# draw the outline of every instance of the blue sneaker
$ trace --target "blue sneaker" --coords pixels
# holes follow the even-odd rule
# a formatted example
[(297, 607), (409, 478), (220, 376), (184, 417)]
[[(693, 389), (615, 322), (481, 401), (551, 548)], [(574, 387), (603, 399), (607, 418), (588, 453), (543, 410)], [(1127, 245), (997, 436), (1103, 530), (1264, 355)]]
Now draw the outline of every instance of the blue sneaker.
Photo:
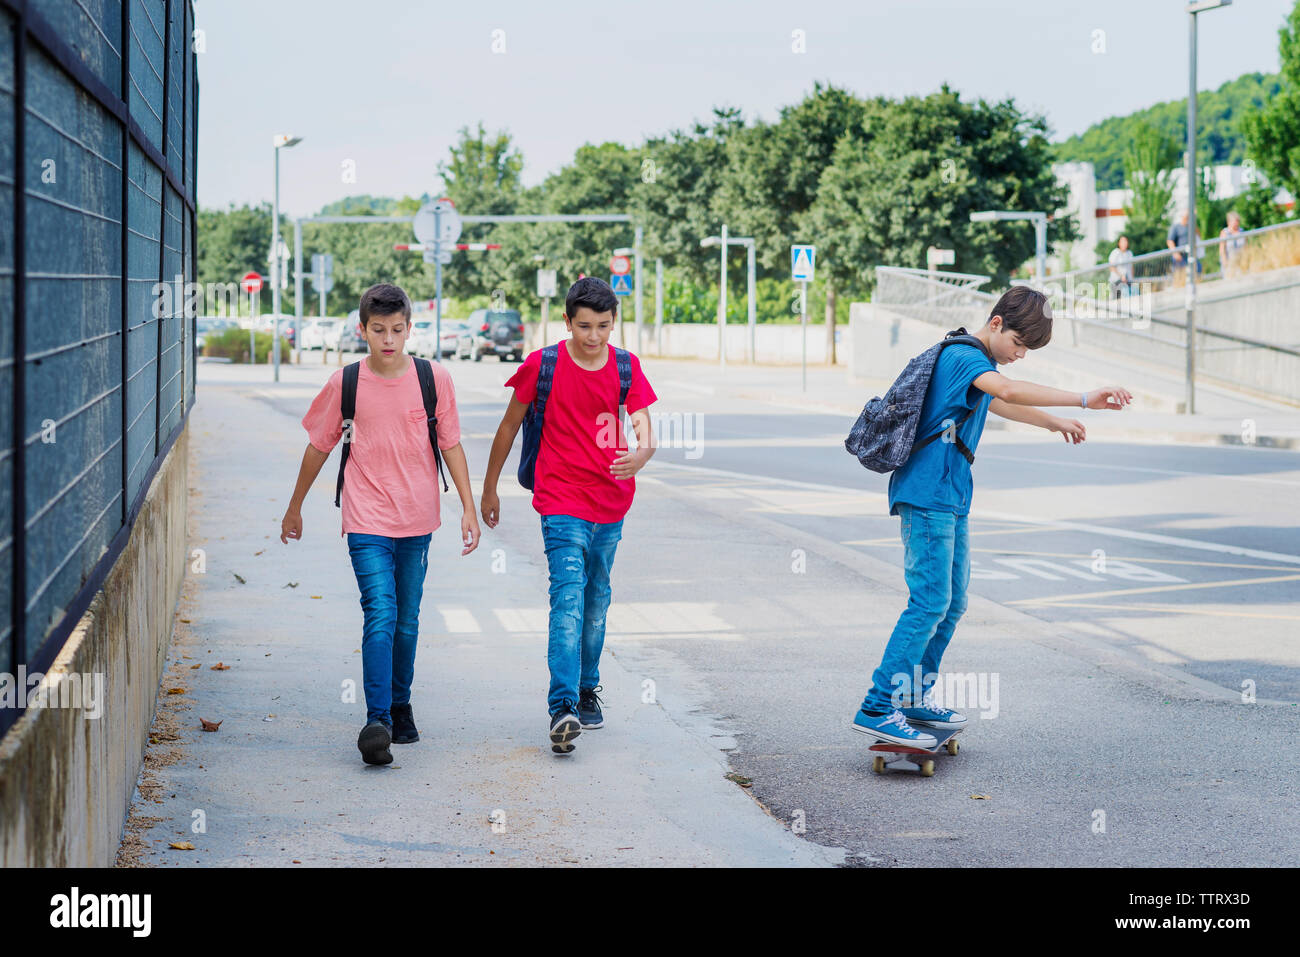
[(551, 718), (549, 736), (552, 743), (552, 751), (557, 754), (569, 754), (574, 750), (573, 739), (581, 734), (581, 725), (579, 719), (566, 702)]
[(923, 698), (922, 706), (901, 709), (903, 716), (910, 722), (920, 726), (929, 727), (944, 730), (961, 729), (967, 722), (966, 716), (952, 710), (936, 706), (934, 702), (934, 697), (932, 691)]
[(885, 742), (925, 749), (935, 748), (938, 742), (934, 735), (911, 728), (903, 712), (896, 710), (876, 716), (870, 715), (860, 709), (856, 713), (852, 726), (853, 730), (869, 735)]
[(603, 716), (601, 708), (602, 701), (596, 692), (603, 689), (599, 685), (590, 689), (580, 689), (578, 708), (577, 712), (582, 730), (590, 730), (603, 728)]

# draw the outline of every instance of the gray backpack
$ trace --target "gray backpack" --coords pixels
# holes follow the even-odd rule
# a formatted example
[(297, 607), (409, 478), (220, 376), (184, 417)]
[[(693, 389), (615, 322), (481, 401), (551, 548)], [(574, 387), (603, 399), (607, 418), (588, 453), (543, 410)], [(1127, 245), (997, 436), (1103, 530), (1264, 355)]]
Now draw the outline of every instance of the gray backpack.
[[(912, 455), (944, 434), (945, 429), (916, 442), (916, 434), (924, 401), (938, 356), (944, 348), (958, 343), (976, 346), (992, 361), (992, 357), (979, 339), (971, 335), (962, 327), (948, 333), (943, 340), (912, 359), (883, 396), (868, 400), (845, 442), (845, 448), (857, 457), (862, 465), (876, 472), (887, 473), (904, 465)], [(970, 464), (975, 456), (956, 433), (973, 411), (969, 409), (953, 427), (952, 434), (955, 445)]]

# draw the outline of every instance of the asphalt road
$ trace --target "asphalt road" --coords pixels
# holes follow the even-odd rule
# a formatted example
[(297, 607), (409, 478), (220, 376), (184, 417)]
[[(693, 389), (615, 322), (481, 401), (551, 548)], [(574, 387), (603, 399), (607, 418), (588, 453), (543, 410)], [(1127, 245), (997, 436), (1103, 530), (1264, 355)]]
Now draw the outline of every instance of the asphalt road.
[[(1057, 436), (986, 433), (975, 463), (972, 601), (945, 659), (944, 669), (983, 681), (959, 755), (940, 757), (936, 775), (872, 774), (867, 742), (847, 727), (905, 599), (897, 518), (887, 516), (885, 477), (866, 472), (842, 449), (846, 418), (731, 400), (703, 384), (694, 392), (655, 382), (668, 441), (642, 475), (615, 566), (607, 652), (651, 688), (670, 717), (724, 749), (755, 800), (804, 839), (848, 850), (850, 862), (865, 865), (1291, 866), (1300, 854), (1300, 835), (1288, 826), (1300, 789), (1292, 753), (1300, 722), (1300, 654), (1294, 631), (1300, 616), (1300, 455), (1272, 450), (1088, 443), (1067, 447)], [(514, 366), (454, 364), (465, 446), (476, 482), (509, 391), (499, 388)], [(541, 539), (525, 498), (503, 498), (503, 524), (491, 534), (513, 549), (537, 549)], [(285, 409), (306, 408), (302, 395), (267, 387), (260, 397)], [(541, 606), (545, 595), (521, 594), (514, 600)]]

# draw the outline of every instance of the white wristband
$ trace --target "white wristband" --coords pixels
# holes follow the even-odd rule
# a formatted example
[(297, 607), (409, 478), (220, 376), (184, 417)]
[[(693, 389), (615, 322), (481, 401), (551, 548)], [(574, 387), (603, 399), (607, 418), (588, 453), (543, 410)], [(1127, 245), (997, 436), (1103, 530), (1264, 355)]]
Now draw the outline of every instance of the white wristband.
[(1087, 392), (1081, 394), (1081, 407), (1087, 409)]

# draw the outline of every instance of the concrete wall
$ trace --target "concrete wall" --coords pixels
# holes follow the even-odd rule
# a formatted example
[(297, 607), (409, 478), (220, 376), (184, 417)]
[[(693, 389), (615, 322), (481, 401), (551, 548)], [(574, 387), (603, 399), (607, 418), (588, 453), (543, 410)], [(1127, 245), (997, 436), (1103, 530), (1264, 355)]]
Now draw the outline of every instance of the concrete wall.
[[(615, 345), (625, 347), (640, 355), (677, 358), (719, 359), (719, 332), (717, 323), (664, 323), (658, 336), (652, 322), (642, 328), (643, 347), (638, 351), (634, 322), (625, 323), (626, 342), (621, 341), (617, 328), (609, 340)], [(756, 324), (754, 331), (754, 343), (759, 364), (800, 364), (803, 338), (800, 325), (795, 324)], [(750, 332), (746, 323), (729, 323), (726, 329), (728, 362), (749, 362)], [(809, 322), (807, 329), (807, 362), (824, 364), (827, 360), (826, 324)], [(837, 326), (836, 365), (847, 365), (853, 335), (847, 325)], [(546, 342), (552, 343), (568, 337), (564, 322), (548, 322)], [(526, 339), (528, 351), (541, 347), (538, 323), (526, 323)]]
[(78, 708), (30, 708), (0, 742), (0, 866), (112, 866), (123, 832), (125, 819), (145, 749), (187, 559), (186, 539), (188, 432), (184, 429), (155, 475), (125, 549), (53, 665), (50, 673), (101, 673), (105, 698), (100, 718), (91, 720)]

